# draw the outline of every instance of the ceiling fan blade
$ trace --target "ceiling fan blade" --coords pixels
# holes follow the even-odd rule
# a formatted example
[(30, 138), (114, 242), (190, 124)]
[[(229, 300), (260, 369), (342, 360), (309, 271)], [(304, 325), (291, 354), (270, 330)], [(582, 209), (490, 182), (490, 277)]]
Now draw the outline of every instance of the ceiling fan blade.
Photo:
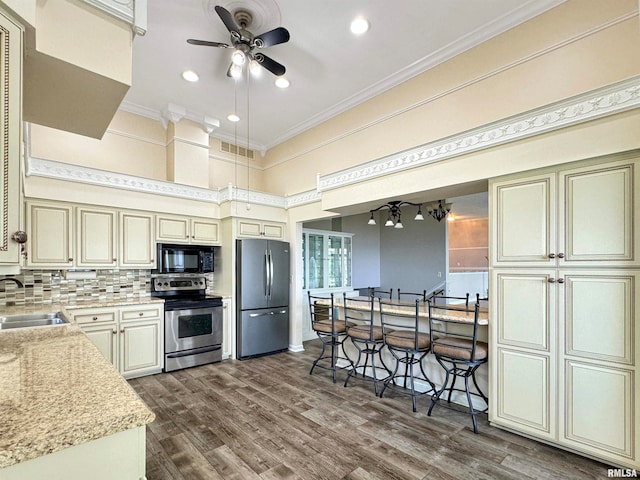
[(187, 39), (187, 43), (194, 45), (207, 46), (223, 48), (229, 48), (229, 45), (225, 43), (216, 42), (193, 39)]
[(260, 53), (254, 56), (254, 58), (259, 64), (272, 73), (277, 76), (281, 76), (286, 72), (286, 68), (281, 64), (267, 56)]
[(290, 38), (290, 35), (287, 29), (283, 27), (279, 27), (269, 31), (255, 37), (254, 42), (255, 46), (259, 48), (263, 48), (287, 42)]
[(229, 11), (224, 8), (220, 6), (215, 6), (215, 10), (225, 25), (229, 32), (238, 32), (240, 29), (236, 23), (232, 15)]

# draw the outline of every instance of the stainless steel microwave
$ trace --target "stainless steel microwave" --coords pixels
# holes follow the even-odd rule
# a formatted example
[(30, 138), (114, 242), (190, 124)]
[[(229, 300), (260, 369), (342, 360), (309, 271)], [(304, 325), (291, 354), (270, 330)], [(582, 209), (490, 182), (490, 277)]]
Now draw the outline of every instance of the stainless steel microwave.
[(214, 271), (214, 247), (210, 246), (196, 245), (189, 245), (157, 243), (157, 273), (208, 273)]

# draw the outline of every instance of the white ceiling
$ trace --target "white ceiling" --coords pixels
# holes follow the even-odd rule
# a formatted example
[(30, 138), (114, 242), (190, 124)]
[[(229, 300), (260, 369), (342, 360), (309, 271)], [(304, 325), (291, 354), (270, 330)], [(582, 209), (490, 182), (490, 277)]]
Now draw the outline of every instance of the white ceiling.
[[(149, 0), (148, 5), (148, 29), (145, 36), (135, 38), (133, 52), (133, 84), (121, 107), (126, 110), (160, 120), (169, 103), (184, 108), (187, 118), (202, 123), (204, 116), (219, 120), (220, 125), (211, 135), (243, 146), (247, 145), (247, 131), (251, 148), (264, 151), (345, 110), (562, 2), (557, 0), (404, 0), (393, 2), (385, 0)], [(213, 9), (217, 4), (232, 12), (242, 7), (254, 13), (254, 22), (248, 29), (256, 35), (280, 26), (287, 28), (291, 36), (290, 42), (266, 48), (262, 52), (286, 66), (290, 87), (283, 90), (274, 86), (274, 75), (264, 69), (260, 79), (243, 79), (238, 82), (226, 76), (231, 50), (190, 45), (185, 42), (189, 38), (229, 43), (228, 31)], [(349, 23), (357, 16), (365, 16), (370, 22), (370, 30), (360, 37), (349, 32)], [(181, 71), (192, 69), (201, 77), (198, 83), (188, 83), (181, 78)], [(226, 116), (236, 110), (242, 119), (237, 125), (228, 121)]]

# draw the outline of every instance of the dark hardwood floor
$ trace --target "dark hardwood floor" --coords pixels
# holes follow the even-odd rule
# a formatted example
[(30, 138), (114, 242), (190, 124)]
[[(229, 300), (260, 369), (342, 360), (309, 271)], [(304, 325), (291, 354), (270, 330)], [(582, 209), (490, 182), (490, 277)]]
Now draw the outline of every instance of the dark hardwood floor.
[(351, 381), (347, 388), (342, 387), (346, 372), (341, 372), (338, 383), (332, 384), (329, 371), (318, 369), (310, 376), (309, 368), (318, 351), (316, 342), (308, 342), (303, 353), (284, 353), (245, 361), (227, 360), (219, 363), (131, 380), (131, 384), (156, 415), (156, 420), (147, 426), (147, 479), (151, 480), (238, 479), (339, 479), (362, 480), (417, 479), (447, 480), (456, 479), (571, 479), (606, 478), (606, 465), (489, 426), (485, 415), (479, 418), (479, 435), (474, 435), (468, 415), (437, 407), (432, 417), (427, 417), (428, 398), (419, 398), (418, 413), (412, 413), (410, 397), (386, 392), (382, 399), (375, 396), (370, 382)]

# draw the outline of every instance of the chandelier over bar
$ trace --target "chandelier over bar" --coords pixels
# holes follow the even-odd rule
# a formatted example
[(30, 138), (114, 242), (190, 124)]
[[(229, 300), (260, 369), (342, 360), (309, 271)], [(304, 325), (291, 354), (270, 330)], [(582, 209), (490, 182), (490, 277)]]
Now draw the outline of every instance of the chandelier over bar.
[(370, 218), (368, 222), (369, 225), (377, 225), (374, 216), (374, 212), (378, 211), (385, 208), (389, 210), (387, 219), (385, 223), (385, 226), (402, 229), (403, 225), (401, 219), (401, 207), (407, 205), (415, 206), (419, 208), (414, 220), (424, 220), (421, 210), (422, 204), (414, 203), (406, 201), (391, 201), (370, 211)]
[(427, 213), (434, 218), (439, 222), (445, 218), (450, 212), (452, 205), (451, 203), (446, 203), (446, 200), (442, 199), (436, 202), (432, 203), (427, 206)]

